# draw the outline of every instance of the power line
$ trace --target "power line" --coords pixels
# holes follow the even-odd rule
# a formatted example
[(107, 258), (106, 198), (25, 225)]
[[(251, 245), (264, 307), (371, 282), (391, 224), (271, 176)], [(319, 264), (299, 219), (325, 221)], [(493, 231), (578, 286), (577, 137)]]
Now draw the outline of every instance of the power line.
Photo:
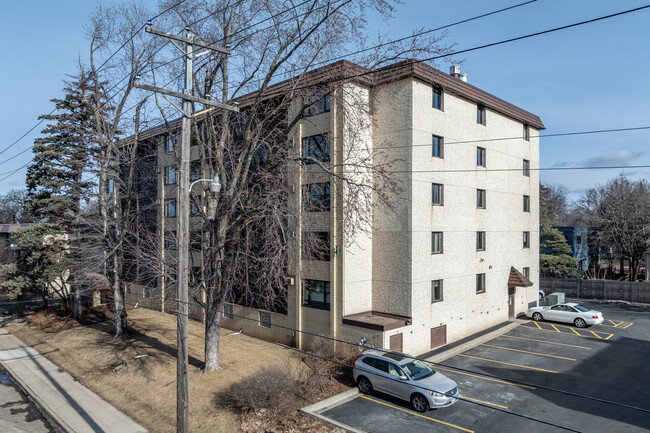
[[(103, 62), (97, 70), (98, 72), (103, 67), (140, 32), (146, 24), (139, 28), (136, 32), (132, 33), (131, 37), (126, 40), (122, 45), (109, 56), (107, 60)], [(0, 156), (19, 142), (28, 135), (42, 123), (46, 118), (41, 118), (36, 124), (25, 133), (9, 145), (0, 151)], [(152, 20), (158, 18), (172, 9), (188, 0), (179, 0), (178, 3), (166, 9), (152, 18)], [(51, 116), (57, 109), (55, 108), (45, 116)]]

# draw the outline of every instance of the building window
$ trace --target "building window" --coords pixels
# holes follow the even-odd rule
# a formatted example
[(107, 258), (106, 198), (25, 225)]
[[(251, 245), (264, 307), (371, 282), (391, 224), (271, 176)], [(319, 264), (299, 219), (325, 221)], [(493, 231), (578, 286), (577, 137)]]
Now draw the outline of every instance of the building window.
[(330, 183), (316, 183), (304, 185), (303, 197), (305, 209), (307, 211), (323, 212), (330, 210)]
[(525, 278), (529, 279), (530, 277), (530, 268), (528, 267), (523, 267), (522, 270), (522, 274)]
[(530, 232), (528, 231), (524, 231), (523, 234), (523, 248), (530, 248)]
[(433, 185), (432, 183), (432, 205), (437, 205), (442, 206), (443, 204), (443, 185), (434, 183)]
[(486, 247), (486, 232), (484, 231), (477, 231), (476, 234), (476, 250), (479, 251), (485, 251)]
[(308, 260), (329, 261), (330, 259), (330, 236), (329, 232), (303, 232), (302, 240), (303, 240), (303, 257)]
[(166, 217), (175, 218), (177, 215), (176, 211), (177, 209), (176, 203), (176, 199), (169, 199), (165, 200), (165, 215)]
[(329, 136), (326, 134), (319, 134), (309, 137), (305, 137), (302, 139), (303, 145), (303, 157), (307, 159), (303, 160), (305, 164), (312, 164), (318, 162), (330, 162), (330, 149)]
[(174, 150), (176, 143), (176, 134), (170, 134), (165, 136), (165, 148), (166, 152), (174, 152)]
[(484, 106), (478, 105), (477, 108), (477, 123), (479, 124), (486, 125), (486, 110)]
[(196, 203), (191, 203), (190, 206), (190, 216), (192, 217), (196, 217), (201, 216), (201, 213), (199, 208)]
[(433, 91), (433, 108), (440, 109), (438, 110), (443, 110), (443, 92), (441, 88), (435, 88), (434, 86)]
[(165, 184), (167, 185), (176, 184), (176, 167), (174, 166), (166, 166), (165, 169)]
[(526, 195), (524, 195), (523, 198), (523, 211), (526, 212), (530, 212), (530, 196)]
[(443, 137), (438, 137), (440, 136), (433, 135), (432, 145), (432, 155), (433, 157), (444, 158), (444, 142)]
[(576, 244), (578, 244), (578, 245), (582, 243), (582, 237), (580, 236), (576, 236)]
[(167, 249), (175, 249), (177, 248), (176, 237), (176, 232), (174, 231), (165, 231), (164, 238), (164, 248)]
[[(316, 102), (312, 105), (306, 108), (303, 112), (303, 117), (308, 117), (327, 112), (330, 112), (331, 108), (331, 98), (329, 94), (321, 98)], [(313, 98), (310, 99), (306, 99), (304, 103), (309, 104)]]
[(201, 179), (201, 161), (199, 160), (195, 160), (190, 162), (190, 182), (192, 182)]
[(484, 273), (479, 273), (481, 274), (476, 274), (476, 293), (484, 293), (486, 289), (486, 274)]
[(486, 207), (486, 190), (481, 189), (477, 189), (477, 208), (481, 209), (485, 209)]
[(432, 254), (436, 254), (443, 253), (443, 232), (432, 232)]
[(530, 161), (525, 159), (523, 161), (523, 175), (529, 177), (530, 175)]
[(107, 191), (110, 195), (111, 194), (114, 192), (114, 180), (112, 179), (108, 179), (107, 184)]
[(309, 280), (305, 280), (303, 286), (303, 306), (326, 310), (330, 309), (330, 281)]
[(477, 166), (486, 167), (486, 149), (481, 147), (477, 147)]
[(431, 283), (431, 301), (432, 303), (439, 302), (443, 300), (443, 281), (444, 280), (441, 279), (437, 280), (433, 280)]
[(523, 124), (523, 139), (527, 141), (531, 140), (530, 139), (530, 132), (529, 128), (527, 124)]

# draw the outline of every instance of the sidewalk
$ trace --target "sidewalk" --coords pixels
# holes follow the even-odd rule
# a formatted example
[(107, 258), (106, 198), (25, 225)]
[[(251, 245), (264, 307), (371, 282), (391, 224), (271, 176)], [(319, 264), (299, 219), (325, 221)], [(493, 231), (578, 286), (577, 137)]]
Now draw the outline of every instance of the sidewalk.
[(6, 329), (0, 328), (0, 362), (9, 374), (40, 407), (49, 416), (65, 431), (69, 433), (95, 432), (100, 433), (143, 433), (148, 431), (75, 380), (75, 379), (32, 348), (25, 345), (21, 340), (9, 333)]

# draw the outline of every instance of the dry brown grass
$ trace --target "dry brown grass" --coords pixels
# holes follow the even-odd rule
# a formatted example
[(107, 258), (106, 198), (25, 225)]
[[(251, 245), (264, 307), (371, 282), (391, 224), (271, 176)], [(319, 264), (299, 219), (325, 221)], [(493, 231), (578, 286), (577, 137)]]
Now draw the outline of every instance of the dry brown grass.
[[(96, 313), (97, 322), (86, 321), (84, 326), (75, 326), (59, 316), (41, 312), (31, 314), (25, 323), (14, 322), (7, 328), (16, 336), (77, 378), (80, 382), (154, 433), (175, 431), (176, 415), (176, 316), (145, 309), (136, 309), (128, 312), (130, 338), (123, 340), (114, 339), (112, 323)], [(222, 329), (220, 354), (222, 369), (210, 374), (203, 374), (200, 370), (203, 357), (203, 324), (189, 321), (189, 354), (190, 432), (278, 431), (317, 432), (341, 431), (298, 413), (299, 408), (348, 389), (336, 379), (336, 374), (327, 380), (319, 379), (319, 383), (326, 385), (314, 388), (306, 387), (315, 373), (305, 360), (310, 357), (251, 337)], [(268, 375), (268, 368), (286, 372), (285, 378), (296, 391), (290, 399), (272, 399), (278, 406), (270, 410), (259, 410), (265, 407), (247, 409), (228, 393), (250, 380), (251, 374)], [(279, 389), (289, 389), (284, 380), (266, 384), (269, 397)], [(147, 355), (138, 359), (133, 359), (138, 355)]]

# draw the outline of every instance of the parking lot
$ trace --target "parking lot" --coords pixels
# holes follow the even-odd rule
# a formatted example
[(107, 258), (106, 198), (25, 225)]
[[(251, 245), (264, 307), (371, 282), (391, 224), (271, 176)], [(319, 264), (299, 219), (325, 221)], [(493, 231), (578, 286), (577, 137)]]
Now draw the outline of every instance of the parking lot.
[(605, 319), (604, 324), (581, 329), (559, 323), (524, 321), (510, 331), (442, 362), (432, 367), (459, 383), (461, 400), (452, 406), (420, 414), (413, 411), (408, 403), (376, 392), (368, 396), (358, 394), (338, 405), (324, 409), (319, 416), (352, 430), (371, 432), (479, 432), (514, 431), (549, 432), (570, 431), (593, 432), (637, 432), (650, 431), (650, 309), (608, 304), (580, 302), (590, 308), (602, 311)]

